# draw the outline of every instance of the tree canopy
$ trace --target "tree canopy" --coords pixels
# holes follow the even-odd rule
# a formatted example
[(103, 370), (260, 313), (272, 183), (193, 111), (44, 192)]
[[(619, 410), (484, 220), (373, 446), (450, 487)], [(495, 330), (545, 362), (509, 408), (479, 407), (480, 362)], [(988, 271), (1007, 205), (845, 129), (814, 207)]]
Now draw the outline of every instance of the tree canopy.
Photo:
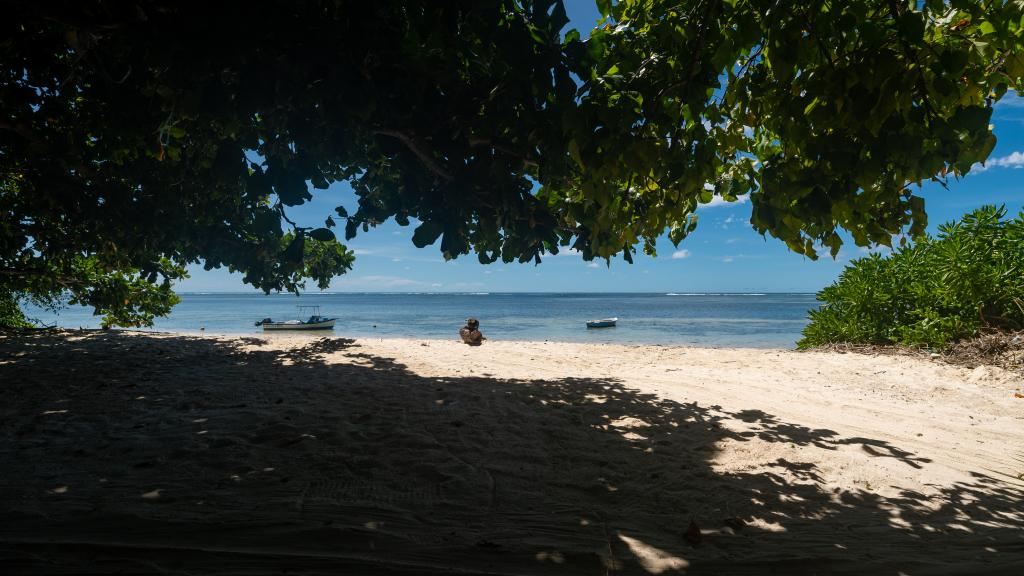
[[(696, 207), (717, 197), (730, 201), (749, 193), (752, 227), (813, 258), (825, 247), (835, 255), (845, 229), (858, 244), (887, 243), (902, 230), (919, 236), (927, 222), (914, 184), (960, 176), (987, 157), (996, 143), (989, 122), (993, 104), (1023, 82), (1022, 3), (1015, 0), (870, 0), (789, 2), (784, 0), (599, 0), (603, 20), (585, 34), (571, 29), (561, 0), (418, 2), (280, 1), (248, 6), (156, 0), (119, 3), (85, 0), (73, 3), (21, 3), (8, 7), (0, 32), (0, 290), (49, 297), (65, 293), (108, 314), (109, 323), (144, 324), (173, 305), (172, 285), (192, 262), (243, 272), (246, 282), (264, 290), (298, 290), (309, 277), (321, 286), (352, 267), (353, 255), (334, 238), (338, 229), (349, 239), (389, 219), (416, 227), (411, 240), (418, 246), (437, 244), (447, 259), (474, 252), (480, 261), (532, 261), (570, 246), (588, 259), (655, 252), (655, 241), (665, 234), (677, 245), (696, 225)], [(317, 229), (294, 227), (286, 212), (335, 182), (349, 182), (359, 199), (354, 214), (340, 207)]]

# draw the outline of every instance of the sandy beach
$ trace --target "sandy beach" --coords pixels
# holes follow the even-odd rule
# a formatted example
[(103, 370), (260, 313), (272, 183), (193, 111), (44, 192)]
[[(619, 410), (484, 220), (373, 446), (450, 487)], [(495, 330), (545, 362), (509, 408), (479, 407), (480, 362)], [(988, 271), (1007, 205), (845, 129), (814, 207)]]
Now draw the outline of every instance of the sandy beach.
[(0, 565), (4, 573), (323, 574), (764, 574), (1024, 574), (1024, 438), (1024, 403), (1021, 377), (994, 367), (967, 369), (921, 358), (820, 352), (491, 341), (476, 349), (451, 340), (392, 340), (303, 337), (203, 337), (156, 333), (48, 332), (0, 334)]

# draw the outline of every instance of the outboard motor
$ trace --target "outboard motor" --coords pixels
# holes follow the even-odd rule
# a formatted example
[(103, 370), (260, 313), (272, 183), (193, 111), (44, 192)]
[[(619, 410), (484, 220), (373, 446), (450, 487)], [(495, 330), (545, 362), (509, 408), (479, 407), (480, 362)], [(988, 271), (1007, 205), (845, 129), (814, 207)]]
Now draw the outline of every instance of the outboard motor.
[(262, 320), (255, 322), (255, 326), (260, 326), (267, 323), (273, 323), (272, 319), (268, 317), (269, 318), (265, 318)]

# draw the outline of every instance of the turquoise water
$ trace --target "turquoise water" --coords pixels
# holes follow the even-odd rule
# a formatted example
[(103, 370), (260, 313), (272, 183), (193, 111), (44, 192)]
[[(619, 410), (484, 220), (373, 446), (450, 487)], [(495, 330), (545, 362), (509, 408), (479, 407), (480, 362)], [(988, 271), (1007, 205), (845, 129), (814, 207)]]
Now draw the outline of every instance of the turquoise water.
[[(807, 310), (818, 307), (812, 294), (694, 294), (690, 293), (614, 294), (604, 293), (542, 294), (538, 293), (400, 294), (313, 293), (298, 297), (293, 295), (231, 294), (182, 294), (182, 301), (168, 317), (157, 319), (154, 330), (197, 333), (202, 327), (209, 334), (261, 334), (254, 322), (268, 316), (280, 321), (298, 317), (297, 304), (320, 306), (323, 315), (339, 318), (333, 333), (340, 336), (454, 338), (467, 316), (478, 317), (484, 334), (490, 339), (571, 341), (576, 342), (681, 344), (709, 346), (792, 348), (807, 320)], [(98, 328), (100, 319), (91, 314), (91, 310), (73, 306), (56, 315), (38, 310), (27, 310), (28, 315), (50, 325)], [(619, 317), (618, 327), (605, 329), (586, 329), (585, 320), (606, 317)]]

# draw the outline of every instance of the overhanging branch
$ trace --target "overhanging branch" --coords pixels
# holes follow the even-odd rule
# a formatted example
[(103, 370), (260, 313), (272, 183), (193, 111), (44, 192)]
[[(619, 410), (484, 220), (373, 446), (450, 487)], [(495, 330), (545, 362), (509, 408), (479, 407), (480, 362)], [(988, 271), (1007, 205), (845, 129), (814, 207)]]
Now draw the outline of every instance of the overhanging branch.
[(412, 136), (400, 131), (391, 129), (382, 128), (373, 130), (375, 134), (392, 137), (403, 143), (420, 161), (428, 170), (436, 176), (448, 182), (454, 181), (454, 177), (437, 163), (431, 154), (423, 148), (421, 144), (415, 140)]
[(521, 159), (524, 166), (538, 167), (539, 165), (537, 161), (532, 159), (506, 147), (500, 145), (488, 139), (476, 138), (472, 138), (468, 140), (471, 147), (487, 147), (512, 157)]

